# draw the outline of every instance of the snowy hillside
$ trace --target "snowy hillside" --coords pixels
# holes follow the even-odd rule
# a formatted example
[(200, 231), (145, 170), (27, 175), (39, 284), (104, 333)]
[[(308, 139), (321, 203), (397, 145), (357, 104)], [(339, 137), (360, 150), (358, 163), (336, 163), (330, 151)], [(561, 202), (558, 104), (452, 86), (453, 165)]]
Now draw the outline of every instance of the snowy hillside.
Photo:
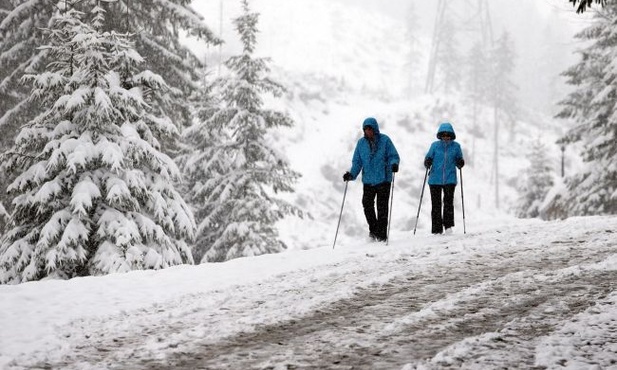
[[(409, 103), (404, 101), (388, 103), (377, 102), (370, 98), (355, 95), (343, 104), (328, 104), (316, 99), (306, 104), (296, 101), (290, 103), (294, 110), (299, 126), (304, 127), (301, 139), (294, 140), (294, 133), (289, 135), (288, 153), (293, 167), (300, 170), (304, 177), (297, 186), (296, 203), (307, 206), (316, 219), (312, 225), (315, 231), (308, 234), (315, 238), (306, 245), (331, 243), (339, 214), (345, 185), (341, 177), (350, 166), (354, 147), (361, 134), (360, 125), (365, 116), (376, 116), (380, 124), (381, 130), (392, 138), (401, 156), (401, 170), (395, 177), (391, 235), (411, 233), (414, 227), (425, 173), (423, 158), (431, 142), (435, 140), (436, 121), (457, 115), (447, 113), (440, 119), (430, 113), (437, 103), (436, 98), (426, 97)], [(551, 145), (557, 137), (554, 132), (544, 132), (532, 125), (524, 123), (526, 135), (510, 140), (505, 132), (501, 140), (508, 145), (500, 146), (500, 209), (495, 209), (494, 178), (492, 171), (493, 145), (491, 138), (492, 128), (488, 127), (485, 138), (477, 138), (475, 144), (466, 131), (472, 128), (463, 120), (451, 119), (469, 164), (463, 169), (463, 192), (465, 203), (466, 229), (471, 232), (486, 220), (511, 214), (518, 195), (514, 187), (517, 179), (529, 164), (526, 157), (531, 140), (540, 137)], [(360, 202), (362, 190), (361, 181), (349, 183), (341, 228), (344, 235), (339, 239), (342, 243), (353, 242), (360, 236), (366, 236), (365, 223)], [(430, 227), (430, 200), (426, 187), (417, 232), (427, 234)], [(456, 233), (463, 233), (461, 186), (458, 185), (455, 196), (455, 209)], [(296, 230), (306, 230), (307, 221), (298, 221), (288, 235), (300, 244), (306, 235), (297, 235)], [(558, 150), (555, 145), (553, 155), (556, 171)]]
[[(376, 117), (383, 132), (391, 137), (401, 155), (401, 169), (395, 180), (391, 234), (407, 234), (414, 228), (424, 174), (423, 157), (435, 136), (436, 127), (442, 120), (452, 121), (468, 164), (463, 170), (466, 225), (471, 232), (487, 219), (512, 214), (518, 195), (515, 189), (529, 163), (527, 157), (531, 142), (537, 138), (544, 142), (554, 163), (555, 175), (559, 170), (560, 151), (554, 142), (564, 130), (564, 123), (526, 109), (523, 118), (515, 128), (517, 135), (512, 136), (508, 127), (500, 126), (499, 149), (499, 209), (495, 209), (494, 136), (492, 111), (486, 107), (478, 123), (480, 130), (478, 138), (472, 138), (473, 123), (470, 118), (469, 105), (459, 96), (415, 94), (411, 97), (404, 93), (411, 76), (407, 63), (410, 51), (405, 38), (405, 26), (401, 20), (348, 1), (302, 0), (295, 1), (255, 0), (250, 5), (260, 13), (258, 43), (258, 55), (271, 58), (272, 76), (288, 88), (288, 94), (282, 99), (274, 99), (270, 104), (289, 112), (296, 122), (294, 129), (285, 129), (273, 136), (272, 142), (288, 156), (292, 168), (303, 175), (290, 199), (313, 216), (312, 220), (287, 219), (280, 226), (283, 238), (291, 249), (306, 248), (333, 242), (345, 185), (340, 177), (350, 166), (354, 146), (361, 133), (361, 122), (368, 116)], [(360, 202), (362, 182), (357, 181), (349, 184), (341, 227), (340, 243), (352, 242), (367, 233)], [(204, 50), (195, 45), (195, 51), (203, 53), (216, 75), (217, 63), (237, 51), (237, 39), (231, 24), (222, 22), (222, 31), (226, 44), (221, 48)], [(218, 2), (201, 2), (195, 6), (211, 24), (219, 24), (221, 19), (229, 19), (238, 12), (238, 3), (224, 1), (222, 11)], [(425, 196), (418, 225), (419, 233), (426, 233), (429, 222), (430, 200)], [(430, 41), (430, 33), (418, 41), (419, 66), (426, 66)], [(461, 191), (459, 185), (455, 198), (455, 214), (458, 232), (463, 233)], [(424, 82), (421, 71), (414, 71), (414, 85), (423, 86)], [(423, 13), (424, 21), (432, 15)]]
[(431, 236), (397, 235), (388, 245), (358, 242), (333, 248), (329, 246), (237, 259), (218, 264), (184, 265), (157, 271), (137, 271), (106, 276), (44, 281), (0, 286), (0, 368), (8, 370), (33, 369), (260, 369), (449, 369), (453, 368), (482, 369), (524, 368), (561, 369), (615, 369), (617, 297), (617, 259), (615, 253), (616, 217), (590, 217), (551, 222), (512, 219), (487, 221), (467, 235)]

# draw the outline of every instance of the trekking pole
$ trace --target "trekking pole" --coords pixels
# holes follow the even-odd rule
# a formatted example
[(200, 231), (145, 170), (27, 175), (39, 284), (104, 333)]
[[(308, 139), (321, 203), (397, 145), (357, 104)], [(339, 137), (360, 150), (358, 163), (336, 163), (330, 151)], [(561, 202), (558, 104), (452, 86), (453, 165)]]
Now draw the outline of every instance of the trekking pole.
[(461, 187), (461, 194), (462, 208), (463, 222), (464, 230), (464, 234), (466, 234), (465, 215), (464, 199), (463, 184), (462, 168), (459, 168), (460, 173)]
[(393, 196), (394, 186), (395, 174), (393, 171), (392, 176), (392, 181), (391, 192), (390, 196), (391, 196), (389, 213), (388, 222), (387, 234), (386, 239), (386, 245), (388, 245), (389, 239), (390, 226), (392, 222), (392, 217), (391, 219), (393, 200)]
[(340, 212), (338, 223), (335, 236), (333, 245), (333, 249), (334, 249), (341, 221), (343, 209), (345, 201), (347, 191), (348, 187), (349, 181), (346, 181), (346, 185), (345, 187), (343, 199)]
[(422, 189), (420, 198), (419, 205), (417, 213), (416, 220), (414, 228), (414, 235), (416, 234), (416, 230), (418, 222), (420, 212), (423, 196), (426, 183), (427, 176), (428, 174), (429, 168), (426, 168)]

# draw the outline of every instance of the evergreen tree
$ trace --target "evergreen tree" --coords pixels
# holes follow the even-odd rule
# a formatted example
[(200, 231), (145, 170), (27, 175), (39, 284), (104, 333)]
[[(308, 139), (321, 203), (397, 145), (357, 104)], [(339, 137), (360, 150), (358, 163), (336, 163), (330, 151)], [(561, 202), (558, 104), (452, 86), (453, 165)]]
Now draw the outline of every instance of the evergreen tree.
[(514, 139), (515, 129), (515, 125), (518, 118), (518, 100), (516, 96), (518, 88), (513, 81), (512, 77), (515, 67), (515, 63), (516, 55), (513, 40), (508, 32), (504, 31), (497, 41), (491, 55), (492, 71), (492, 82), (491, 80), (494, 107), (497, 109), (500, 121), (505, 122), (510, 134), (511, 139)]
[(518, 217), (525, 218), (534, 218), (540, 216), (540, 209), (549, 190), (554, 185), (553, 170), (546, 152), (546, 146), (539, 140), (535, 140), (532, 144), (531, 150), (528, 156), (530, 163), (530, 168), (525, 171), (524, 181), (518, 189), (520, 194), (516, 213)]
[[(466, 59), (465, 68), (466, 72), (465, 87), (465, 93), (467, 101), (475, 107), (473, 110), (479, 112), (479, 105), (490, 97), (490, 89), (488, 89), (491, 85), (487, 71), (492, 70), (481, 42), (476, 42), (469, 51)], [(474, 116), (479, 116), (477, 112)]]
[(460, 66), (463, 58), (459, 50), (459, 42), (456, 37), (457, 35), (457, 28), (454, 22), (448, 19), (442, 26), (441, 34), (442, 40), (441, 39), (442, 44), (438, 53), (439, 62), (442, 74), (441, 75), (439, 86), (444, 93), (451, 93), (460, 91), (462, 80), (462, 76)]
[[(571, 51), (563, 48), (561, 43), (554, 41), (562, 39), (565, 40), (570, 39), (569, 33), (563, 26), (560, 20), (560, 14), (561, 10), (556, 7), (551, 11), (555, 14), (549, 18), (543, 28), (542, 33), (538, 35), (537, 43), (541, 48), (534, 63), (539, 73), (530, 82), (528, 89), (532, 89), (533, 93), (531, 97), (533, 100), (534, 107), (544, 112), (552, 112), (553, 115), (558, 113), (558, 102), (563, 96), (563, 91), (568, 89), (561, 75), (555, 73), (556, 65), (561, 70), (566, 69), (568, 65), (564, 62), (570, 59)], [(563, 62), (563, 66), (559, 65)]]
[(140, 269), (157, 269), (193, 261), (186, 240), (193, 236), (195, 225), (190, 211), (171, 183), (179, 173), (172, 160), (159, 150), (161, 137), (176, 130), (169, 117), (154, 114), (150, 103), (165, 98), (161, 93), (169, 89), (161, 77), (147, 70), (139, 71), (137, 66), (144, 61), (129, 42), (129, 35), (103, 31), (104, 11), (97, 3), (91, 10), (91, 23), (82, 22), (85, 14), (69, 6), (51, 20), (49, 29), (44, 29), (50, 44), (44, 46), (48, 59), (53, 61), (45, 72), (26, 77), (34, 83), (31, 98), (44, 110), (21, 130), (11, 151), (4, 154), (8, 170), (18, 175), (8, 189), (13, 197), (12, 228), (4, 237), (0, 246), (0, 283), (16, 283), (49, 277), (64, 278), (87, 275), (96, 275)]
[(471, 120), (472, 127), (469, 131), (472, 136), (472, 145), (470, 158), (466, 158), (468, 164), (473, 166), (475, 161), (476, 143), (476, 138), (483, 138), (485, 134), (486, 128), (481, 125), (479, 121), (485, 102), (490, 99), (489, 94), (491, 85), (487, 72), (491, 69), (486, 55), (481, 42), (476, 42), (469, 51), (466, 62), (465, 84), (464, 95)]
[[(263, 107), (262, 93), (270, 93), (278, 97), (283, 91), (282, 86), (267, 77), (267, 59), (253, 57), (256, 41), (258, 14), (250, 12), (248, 1), (242, 0), (243, 14), (233, 21), (242, 43), (243, 51), (240, 55), (230, 57), (225, 64), (231, 73), (230, 77), (217, 81), (222, 102), (221, 107), (210, 119), (199, 124), (193, 131), (201, 144), (196, 150), (195, 159), (187, 162), (196, 168), (189, 174), (195, 183), (190, 199), (196, 204), (199, 225), (197, 255), (203, 254), (201, 262), (217, 262), (239, 257), (279, 252), (287, 247), (279, 240), (275, 223), (287, 215), (303, 215), (300, 211), (288, 203), (274, 196), (279, 192), (293, 192), (292, 185), (300, 175), (291, 170), (268, 135), (275, 127), (292, 127), (293, 121), (287, 114)], [(207, 141), (214, 137), (211, 147), (207, 147)]]
[[(0, 66), (5, 65), (5, 68), (0, 68), (0, 112), (6, 111), (10, 105), (10, 101), (9, 97), (3, 94), (4, 88), (2, 81), (4, 81), (6, 75), (10, 73), (14, 68), (14, 66), (9, 66), (8, 63), (2, 61), (2, 54), (0, 54)], [(5, 199), (2, 195), (2, 191), (6, 186), (2, 186), (3, 182), (0, 178), (0, 232), (5, 229), (5, 226), (8, 221), (9, 216), (4, 205)], [(0, 28), (1, 26), (13, 7), (9, 0), (0, 0)], [(0, 152), (5, 146), (2, 145), (5, 140), (5, 135), (0, 136)], [(1, 124), (0, 127), (3, 131), (7, 131)], [(2, 42), (0, 38), (0, 45)]]
[[(190, 7), (190, 0), (168, 0), (146, 1), (117, 0), (101, 3), (108, 15), (102, 22), (101, 31), (134, 32), (134, 47), (140, 55), (147, 56), (143, 67), (161, 76), (171, 88), (163, 100), (153, 101), (152, 106), (162, 115), (170, 117), (177, 128), (190, 125), (191, 96), (198, 87), (198, 72), (202, 66), (200, 62), (190, 50), (180, 42), (180, 33), (200, 38), (207, 44), (215, 44), (220, 42), (203, 22), (203, 18)], [(21, 81), (23, 75), (41, 73), (52, 60), (48, 59), (47, 50), (39, 48), (44, 40), (43, 30), (50, 27), (50, 20), (60, 6), (68, 6), (87, 11), (97, 4), (96, 0), (40, 0), (14, 1), (0, 0), (0, 124), (3, 134), (0, 138), (0, 152), (11, 146), (20, 128), (42, 111), (38, 103), (28, 99), (29, 91)], [(8, 208), (9, 203), (5, 197), (5, 188), (12, 179), (1, 177), (0, 182), (0, 202)], [(177, 144), (174, 137), (167, 137), (161, 143), (165, 152), (172, 153)]]
[[(577, 13), (582, 13), (591, 8), (594, 1), (594, 0), (570, 0), (568, 1), (572, 3), (575, 8), (578, 2)], [(595, 4), (596, 3), (601, 5), (602, 6), (606, 6), (606, 4), (610, 1), (608, 0), (595, 0)]]
[(221, 102), (217, 98), (214, 84), (210, 84), (204, 79), (198, 102), (195, 106), (195, 123), (183, 132), (183, 140), (185, 147), (182, 154), (178, 156), (177, 161), (182, 171), (184, 180), (182, 187), (185, 200), (190, 204), (197, 222), (197, 230), (193, 252), (194, 261), (200, 261), (209, 248), (222, 234), (224, 229), (226, 204), (220, 201), (231, 196), (229, 183), (224, 180), (224, 176), (233, 168), (231, 158), (225, 150), (225, 144), (231, 140), (230, 133), (226, 130), (224, 117), (218, 116)]
[(420, 85), (418, 72), (422, 54), (420, 49), (419, 26), (419, 18), (413, 3), (409, 5), (405, 21), (406, 31), (405, 33), (408, 44), (408, 50), (405, 66), (408, 72), (408, 83), (406, 88), (408, 97), (414, 96), (417, 92), (421, 92), (422, 86)]
[(516, 87), (511, 79), (511, 75), (514, 69), (514, 48), (510, 36), (505, 31), (497, 41), (496, 46), (492, 51), (490, 58), (491, 70), (491, 91), (493, 108), (494, 132), (493, 174), (495, 181), (495, 207), (499, 209), (500, 203), (499, 187), (500, 179), (499, 156), (500, 140), (500, 129), (502, 120), (506, 122), (510, 128), (511, 136), (514, 132), (514, 123), (516, 120), (516, 107), (517, 103), (515, 95)]
[[(128, 0), (113, 0), (105, 2), (104, 6), (109, 15), (101, 26), (103, 31), (134, 32), (136, 36), (134, 42), (136, 50), (142, 55), (147, 55), (146, 67), (164, 78), (172, 88), (172, 94), (167, 101), (158, 102), (166, 106), (166, 115), (173, 117), (175, 123), (188, 126), (190, 122), (190, 107), (187, 97), (197, 88), (198, 70), (201, 64), (191, 51), (179, 41), (181, 32), (200, 38), (209, 44), (216, 44), (220, 42), (203, 22), (203, 18), (190, 7), (191, 0), (132, 1)], [(7, 13), (0, 26), (0, 70), (2, 99), (13, 98), (12, 103), (0, 111), (0, 117), (4, 117), (11, 108), (15, 108), (27, 95), (27, 91), (19, 90), (19, 80), (24, 73), (35, 73), (48, 62), (37, 48), (41, 43), (42, 37), (41, 30), (48, 27), (51, 18), (59, 5), (67, 4), (78, 9), (91, 9), (97, 0), (61, 0), (57, 1), (37, 0), (30, 0), (7, 9), (8, 5), (4, 5), (3, 11)]]
[(593, 24), (575, 36), (589, 44), (580, 51), (581, 58), (580, 62), (564, 72), (568, 83), (577, 88), (560, 103), (563, 107), (557, 117), (571, 119), (576, 123), (562, 139), (562, 143), (576, 143), (576, 147), (581, 149), (580, 155), (585, 165), (564, 180), (568, 191), (554, 207), (560, 208), (569, 216), (604, 214), (617, 214), (617, 166), (614, 161), (617, 154), (617, 68), (614, 61), (617, 57), (617, 3), (611, 1), (593, 17)]

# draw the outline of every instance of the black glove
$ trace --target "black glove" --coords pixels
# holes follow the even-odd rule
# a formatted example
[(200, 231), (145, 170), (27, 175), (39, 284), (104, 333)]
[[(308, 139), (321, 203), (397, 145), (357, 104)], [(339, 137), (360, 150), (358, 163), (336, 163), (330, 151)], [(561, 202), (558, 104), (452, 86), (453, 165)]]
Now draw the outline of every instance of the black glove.
[(460, 158), (456, 160), (456, 166), (459, 170), (460, 169), (465, 165), (465, 162), (463, 158)]
[(392, 172), (394, 173), (398, 172), (399, 168), (398, 164), (397, 163), (393, 163), (391, 169), (392, 167)]
[(352, 180), (352, 176), (350, 172), (345, 172), (345, 174), (343, 176), (343, 180), (346, 182)]
[(426, 169), (429, 169), (432, 165), (432, 158), (425, 158), (424, 165)]

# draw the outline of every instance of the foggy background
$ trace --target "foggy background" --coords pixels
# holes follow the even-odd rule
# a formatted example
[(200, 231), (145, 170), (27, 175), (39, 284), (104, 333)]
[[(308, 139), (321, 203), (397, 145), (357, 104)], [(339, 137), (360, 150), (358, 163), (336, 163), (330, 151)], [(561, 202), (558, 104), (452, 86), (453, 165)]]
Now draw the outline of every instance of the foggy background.
[[(555, 104), (568, 93), (561, 72), (577, 61), (574, 51), (581, 45), (572, 37), (589, 23), (593, 10), (581, 15), (565, 0), (521, 0), (516, 2), (507, 0), (447, 0), (446, 16), (438, 19), (437, 10), (441, 1), (407, 0), (338, 0), (308, 3), (303, 0), (290, 4), (275, 0), (255, 0), (249, 4), (260, 16), (257, 52), (262, 56), (271, 58), (275, 68), (294, 69), (293, 63), (289, 63), (289, 54), (298, 59), (305, 59), (301, 44), (318, 43), (322, 48), (316, 48), (320, 61), (314, 63), (313, 72), (334, 75), (341, 71), (321, 62), (333, 57), (338, 44), (349, 44), (349, 40), (338, 37), (351, 27), (344, 14), (361, 21), (361, 25), (367, 34), (376, 34), (379, 29), (388, 28), (387, 37), (401, 43), (395, 47), (403, 58), (415, 58), (415, 65), (405, 68), (403, 59), (401, 69), (384, 72), (400, 81), (408, 79), (409, 69), (413, 70), (414, 95), (422, 94), (428, 71), (430, 49), (434, 40), (435, 22), (441, 20), (441, 27), (454, 26), (460, 52), (464, 53), (472, 43), (481, 39), (478, 9), (483, 2), (489, 16), (488, 23), (493, 43), (505, 30), (512, 36), (516, 54), (514, 75), (520, 101), (525, 109), (539, 110), (550, 115), (555, 114)], [(225, 42), (221, 47), (206, 49), (195, 43), (194, 50), (216, 69), (216, 65), (230, 55), (238, 51), (239, 43), (230, 20), (240, 13), (238, 2), (226, 0), (195, 3), (194, 7), (202, 13), (213, 29), (221, 34)], [(365, 44), (367, 53), (382, 53), (377, 49), (373, 50), (362, 34), (357, 34), (352, 43)], [(370, 72), (354, 77), (365, 79), (368, 84), (379, 78)], [(321, 23), (331, 27), (326, 34), (310, 31)], [(394, 95), (401, 95), (400, 86), (389, 86), (389, 92)], [(299, 34), (301, 38), (295, 41), (295, 45), (289, 45), (289, 37)], [(349, 59), (363, 59), (361, 54), (348, 54)], [(411, 57), (402, 52), (412, 45)], [(342, 17), (340, 23), (335, 23), (337, 15)]]

